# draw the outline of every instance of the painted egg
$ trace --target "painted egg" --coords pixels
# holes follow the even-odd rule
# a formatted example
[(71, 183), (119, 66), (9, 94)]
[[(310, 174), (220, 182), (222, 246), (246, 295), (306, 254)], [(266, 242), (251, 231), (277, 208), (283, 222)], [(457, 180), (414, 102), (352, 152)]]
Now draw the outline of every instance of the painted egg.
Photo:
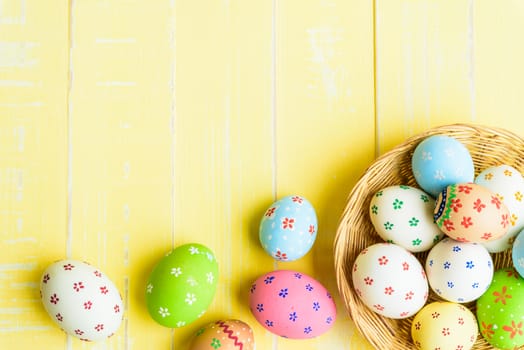
[(494, 271), (492, 259), (488, 251), (483, 245), (475, 243), (459, 242), (449, 238), (445, 238), (431, 249), (426, 260), (426, 272), (430, 287), (442, 298), (453, 302), (464, 303), (478, 299), (486, 290), (490, 285)]
[(412, 157), (412, 168), (415, 179), (422, 189), (434, 197), (436, 197), (449, 185), (459, 183), (472, 182), (474, 178), (474, 165), (470, 153), (464, 145), (454, 138), (443, 135), (435, 135), (425, 139), (417, 145)]
[(450, 185), (438, 196), (434, 214), (435, 221), (442, 231), (450, 237), (458, 241), (482, 243), (496, 239), (504, 235), (510, 227), (510, 217), (508, 209), (496, 195), (482, 186), (472, 183), (457, 184)]
[(507, 207), (510, 215), (510, 225), (505, 235), (495, 240), (489, 242), (483, 243), (490, 252), (494, 253), (503, 251), (511, 247), (513, 239), (518, 232), (524, 227), (524, 179), (518, 170), (508, 165), (500, 165), (483, 170), (476, 178), (474, 182), (486, 188), (496, 195)]
[(200, 329), (196, 334), (188, 350), (253, 350), (255, 347), (253, 332), (250, 326), (242, 321), (232, 319), (234, 320), (220, 320), (209, 324)]
[(520, 275), (524, 277), (524, 229), (522, 229), (517, 235), (512, 247), (512, 259), (513, 265)]
[(377, 243), (363, 250), (357, 257), (353, 266), (352, 279), (356, 293), (368, 308), (383, 316), (396, 319), (406, 318), (413, 315), (423, 307), (427, 299), (429, 289), (424, 269), (415, 256), (405, 249), (395, 244), (383, 243)]
[(123, 307), (120, 293), (110, 279), (98, 269), (86, 263), (70, 259), (56, 262), (47, 267), (43, 273), (40, 284), (41, 299), (45, 309), (53, 321), (68, 334), (86, 341), (99, 341), (111, 336), (117, 331), (121, 323), (123, 315)]
[(488, 343), (497, 348), (502, 349), (514, 349), (524, 345), (524, 281), (513, 268), (506, 268), (495, 271), (491, 286), (488, 289), (477, 301), (477, 318), (480, 331), (482, 335)]
[(179, 246), (164, 256), (153, 269), (148, 280), (145, 293), (147, 306), (150, 316), (158, 323), (166, 327), (175, 328), (184, 326), (194, 321), (204, 314), (214, 297), (217, 286), (218, 276), (218, 264), (212, 251), (204, 245), (193, 243)]
[(419, 252), (427, 250), (442, 238), (443, 233), (434, 222), (433, 214), (434, 206), (434, 199), (424, 192), (416, 188), (400, 185), (385, 188), (377, 192), (371, 199), (369, 213), (371, 221), (377, 232), (385, 241), (399, 245), (412, 252)]
[(477, 321), (473, 313), (468, 309), (462, 305), (450, 302), (433, 302), (420, 310), (414, 318), (412, 324), (411, 331), (413, 342), (417, 349), (425, 350), (444, 349), (455, 349), (468, 350), (472, 348), (478, 336)]
[(277, 335), (288, 338), (297, 339), (311, 338), (321, 335), (330, 329), (336, 320), (336, 307), (331, 295), (322, 284), (306, 274), (289, 270), (278, 270), (266, 274), (260, 277), (252, 284), (250, 292), (250, 309), (255, 318), (265, 329)]
[(260, 222), (259, 235), (260, 241), (265, 251), (275, 259), (281, 261), (291, 261), (299, 259), (307, 253), (311, 248), (316, 238), (318, 226), (316, 213), (311, 203), (301, 196), (293, 195), (282, 198), (271, 205), (266, 211)]

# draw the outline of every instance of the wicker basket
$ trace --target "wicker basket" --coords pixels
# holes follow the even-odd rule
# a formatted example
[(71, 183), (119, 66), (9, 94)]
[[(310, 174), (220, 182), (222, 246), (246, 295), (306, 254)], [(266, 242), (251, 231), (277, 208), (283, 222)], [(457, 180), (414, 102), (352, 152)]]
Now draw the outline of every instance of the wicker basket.
[[(399, 320), (382, 317), (367, 308), (358, 297), (352, 285), (351, 269), (358, 254), (366, 247), (382, 240), (374, 230), (368, 214), (370, 201), (374, 193), (383, 188), (393, 185), (407, 185), (419, 187), (412, 174), (411, 157), (418, 143), (430, 135), (443, 134), (454, 137), (465, 145), (471, 153), (475, 167), (475, 176), (487, 167), (503, 164), (511, 165), (520, 171), (524, 172), (524, 140), (515, 134), (502, 129), (473, 125), (455, 124), (434, 128), (410, 138), (376, 160), (366, 171), (351, 191), (337, 231), (334, 247), (336, 276), (339, 289), (347, 311), (361, 333), (376, 349), (415, 349), (411, 336), (411, 324), (413, 317)], [(492, 254), (496, 268), (511, 266), (511, 250), (502, 253)], [(480, 334), (473, 349), (493, 349)], [(415, 254), (423, 265), (428, 252)], [(431, 291), (428, 302), (439, 300), (435, 293)], [(475, 302), (465, 304), (474, 312)]]

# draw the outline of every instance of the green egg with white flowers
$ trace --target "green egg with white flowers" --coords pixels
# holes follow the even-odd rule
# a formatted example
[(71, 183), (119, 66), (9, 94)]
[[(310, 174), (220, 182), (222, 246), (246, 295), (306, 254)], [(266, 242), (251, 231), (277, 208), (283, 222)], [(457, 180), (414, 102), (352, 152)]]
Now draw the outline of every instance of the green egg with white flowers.
[(213, 300), (217, 288), (218, 276), (218, 264), (215, 256), (209, 248), (201, 244), (193, 243), (181, 245), (168, 253), (156, 264), (148, 278), (145, 292), (147, 308), (151, 317), (159, 324), (171, 328), (178, 328), (189, 324), (203, 315)]

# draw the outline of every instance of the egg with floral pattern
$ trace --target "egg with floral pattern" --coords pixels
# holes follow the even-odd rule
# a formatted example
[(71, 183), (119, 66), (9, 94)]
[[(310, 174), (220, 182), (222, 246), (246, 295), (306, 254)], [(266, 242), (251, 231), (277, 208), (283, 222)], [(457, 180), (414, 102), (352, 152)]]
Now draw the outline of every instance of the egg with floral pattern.
[(378, 243), (368, 247), (359, 253), (353, 265), (352, 276), (353, 285), (358, 296), (369, 309), (385, 317), (396, 319), (401, 319), (410, 317), (423, 307), (428, 297), (429, 288), (424, 269), (416, 257), (404, 248), (394, 244), (386, 243)]
[(253, 350), (255, 347), (255, 343), (252, 329), (248, 324), (242, 321), (234, 319), (230, 319), (228, 320), (220, 320), (206, 325), (197, 331), (189, 347), (189, 350)]
[(522, 229), (516, 236), (512, 246), (512, 262), (514, 267), (521, 276), (524, 276), (524, 229)]
[(448, 349), (453, 350), (468, 350), (473, 347), (478, 335), (477, 321), (474, 315), (469, 309), (462, 305), (450, 302), (434, 302), (425, 306), (416, 315), (413, 320), (411, 330), (412, 338), (416, 348), (422, 350)]
[(512, 268), (504, 268), (496, 271), (494, 274), (492, 283), (485, 293), (477, 300), (476, 308), (476, 312), (479, 328), (482, 335), (487, 342), (498, 349), (515, 349), (524, 345), (524, 279)]
[(449, 238), (445, 238), (431, 249), (426, 259), (426, 272), (430, 287), (442, 298), (449, 301), (460, 303), (465, 303), (475, 300), (481, 296), (490, 285), (494, 271), (492, 258), (486, 248), (482, 245), (477, 243), (459, 242)]
[(71, 259), (58, 261), (48, 266), (43, 273), (40, 284), (41, 299), (46, 311), (54, 322), (68, 334), (85, 341), (100, 341), (114, 334), (120, 326), (124, 311), (120, 294), (117, 288), (109, 278), (97, 268), (87, 263)]
[(266, 330), (283, 337), (295, 339), (302, 339), (316, 337), (326, 332), (333, 326), (336, 316), (336, 308), (332, 296), (321, 283), (306, 274), (290, 270), (277, 270), (260, 276), (251, 286), (250, 293), (250, 309), (255, 318)]
[(434, 222), (433, 216), (434, 204), (434, 199), (420, 189), (403, 185), (386, 187), (375, 193), (371, 199), (369, 213), (372, 223), (376, 231), (385, 241), (399, 245), (412, 252), (421, 252), (429, 249), (445, 235), (442, 232)]
[(316, 213), (310, 202), (302, 196), (294, 195), (290, 195), (282, 198), (272, 204), (265, 212), (261, 220), (259, 230), (259, 238), (263, 248), (270, 256), (279, 261), (291, 261), (299, 259), (307, 253), (312, 247), (316, 239), (318, 227)]
[(461, 142), (454, 138), (446, 135), (434, 135), (426, 138), (416, 146), (412, 158), (412, 169), (414, 177), (420, 187), (432, 196), (437, 197), (440, 192), (450, 184), (468, 182), (472, 182), (474, 178), (474, 166), (472, 158), (467, 148)]
[(508, 165), (500, 165), (485, 169), (475, 178), (475, 183), (485, 187), (493, 193), (505, 204), (508, 209), (510, 217), (509, 221), (510, 225), (506, 233), (501, 237), (495, 240), (489, 242), (483, 243), (490, 252), (494, 253), (503, 251), (511, 247), (513, 240), (516, 235), (524, 226), (524, 179), (521, 173), (516, 169)]
[(217, 286), (218, 276), (218, 264), (212, 251), (204, 245), (196, 243), (192, 243), (179, 246), (165, 255), (152, 270), (147, 281), (145, 293), (147, 306), (150, 316), (158, 323), (166, 327), (175, 328), (181, 327), (191, 323), (204, 314), (214, 297)]
[(448, 236), (458, 241), (467, 242), (483, 243), (491, 241), (501, 237), (507, 232), (510, 227), (510, 215), (508, 209), (498, 196), (484, 187), (474, 183), (461, 183), (448, 186), (445, 190), (440, 193), (437, 199), (434, 212), (434, 219), (440, 229)]

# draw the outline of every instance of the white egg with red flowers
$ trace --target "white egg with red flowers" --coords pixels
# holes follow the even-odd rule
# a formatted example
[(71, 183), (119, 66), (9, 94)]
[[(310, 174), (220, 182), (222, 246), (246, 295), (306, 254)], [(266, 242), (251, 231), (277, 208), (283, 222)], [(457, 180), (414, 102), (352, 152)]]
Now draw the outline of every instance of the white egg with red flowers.
[(55, 262), (47, 267), (41, 276), (40, 287), (41, 299), (46, 312), (57, 325), (68, 334), (85, 341), (99, 341), (111, 336), (117, 331), (122, 321), (123, 311), (122, 299), (118, 290), (111, 280), (97, 268), (87, 263), (70, 259)]
[(366, 306), (373, 311), (388, 318), (401, 319), (410, 317), (423, 307), (428, 297), (429, 288), (424, 269), (415, 256), (403, 247), (388, 243), (378, 243), (368, 247), (359, 253), (354, 263), (352, 273), (352, 281), (357, 294)]

